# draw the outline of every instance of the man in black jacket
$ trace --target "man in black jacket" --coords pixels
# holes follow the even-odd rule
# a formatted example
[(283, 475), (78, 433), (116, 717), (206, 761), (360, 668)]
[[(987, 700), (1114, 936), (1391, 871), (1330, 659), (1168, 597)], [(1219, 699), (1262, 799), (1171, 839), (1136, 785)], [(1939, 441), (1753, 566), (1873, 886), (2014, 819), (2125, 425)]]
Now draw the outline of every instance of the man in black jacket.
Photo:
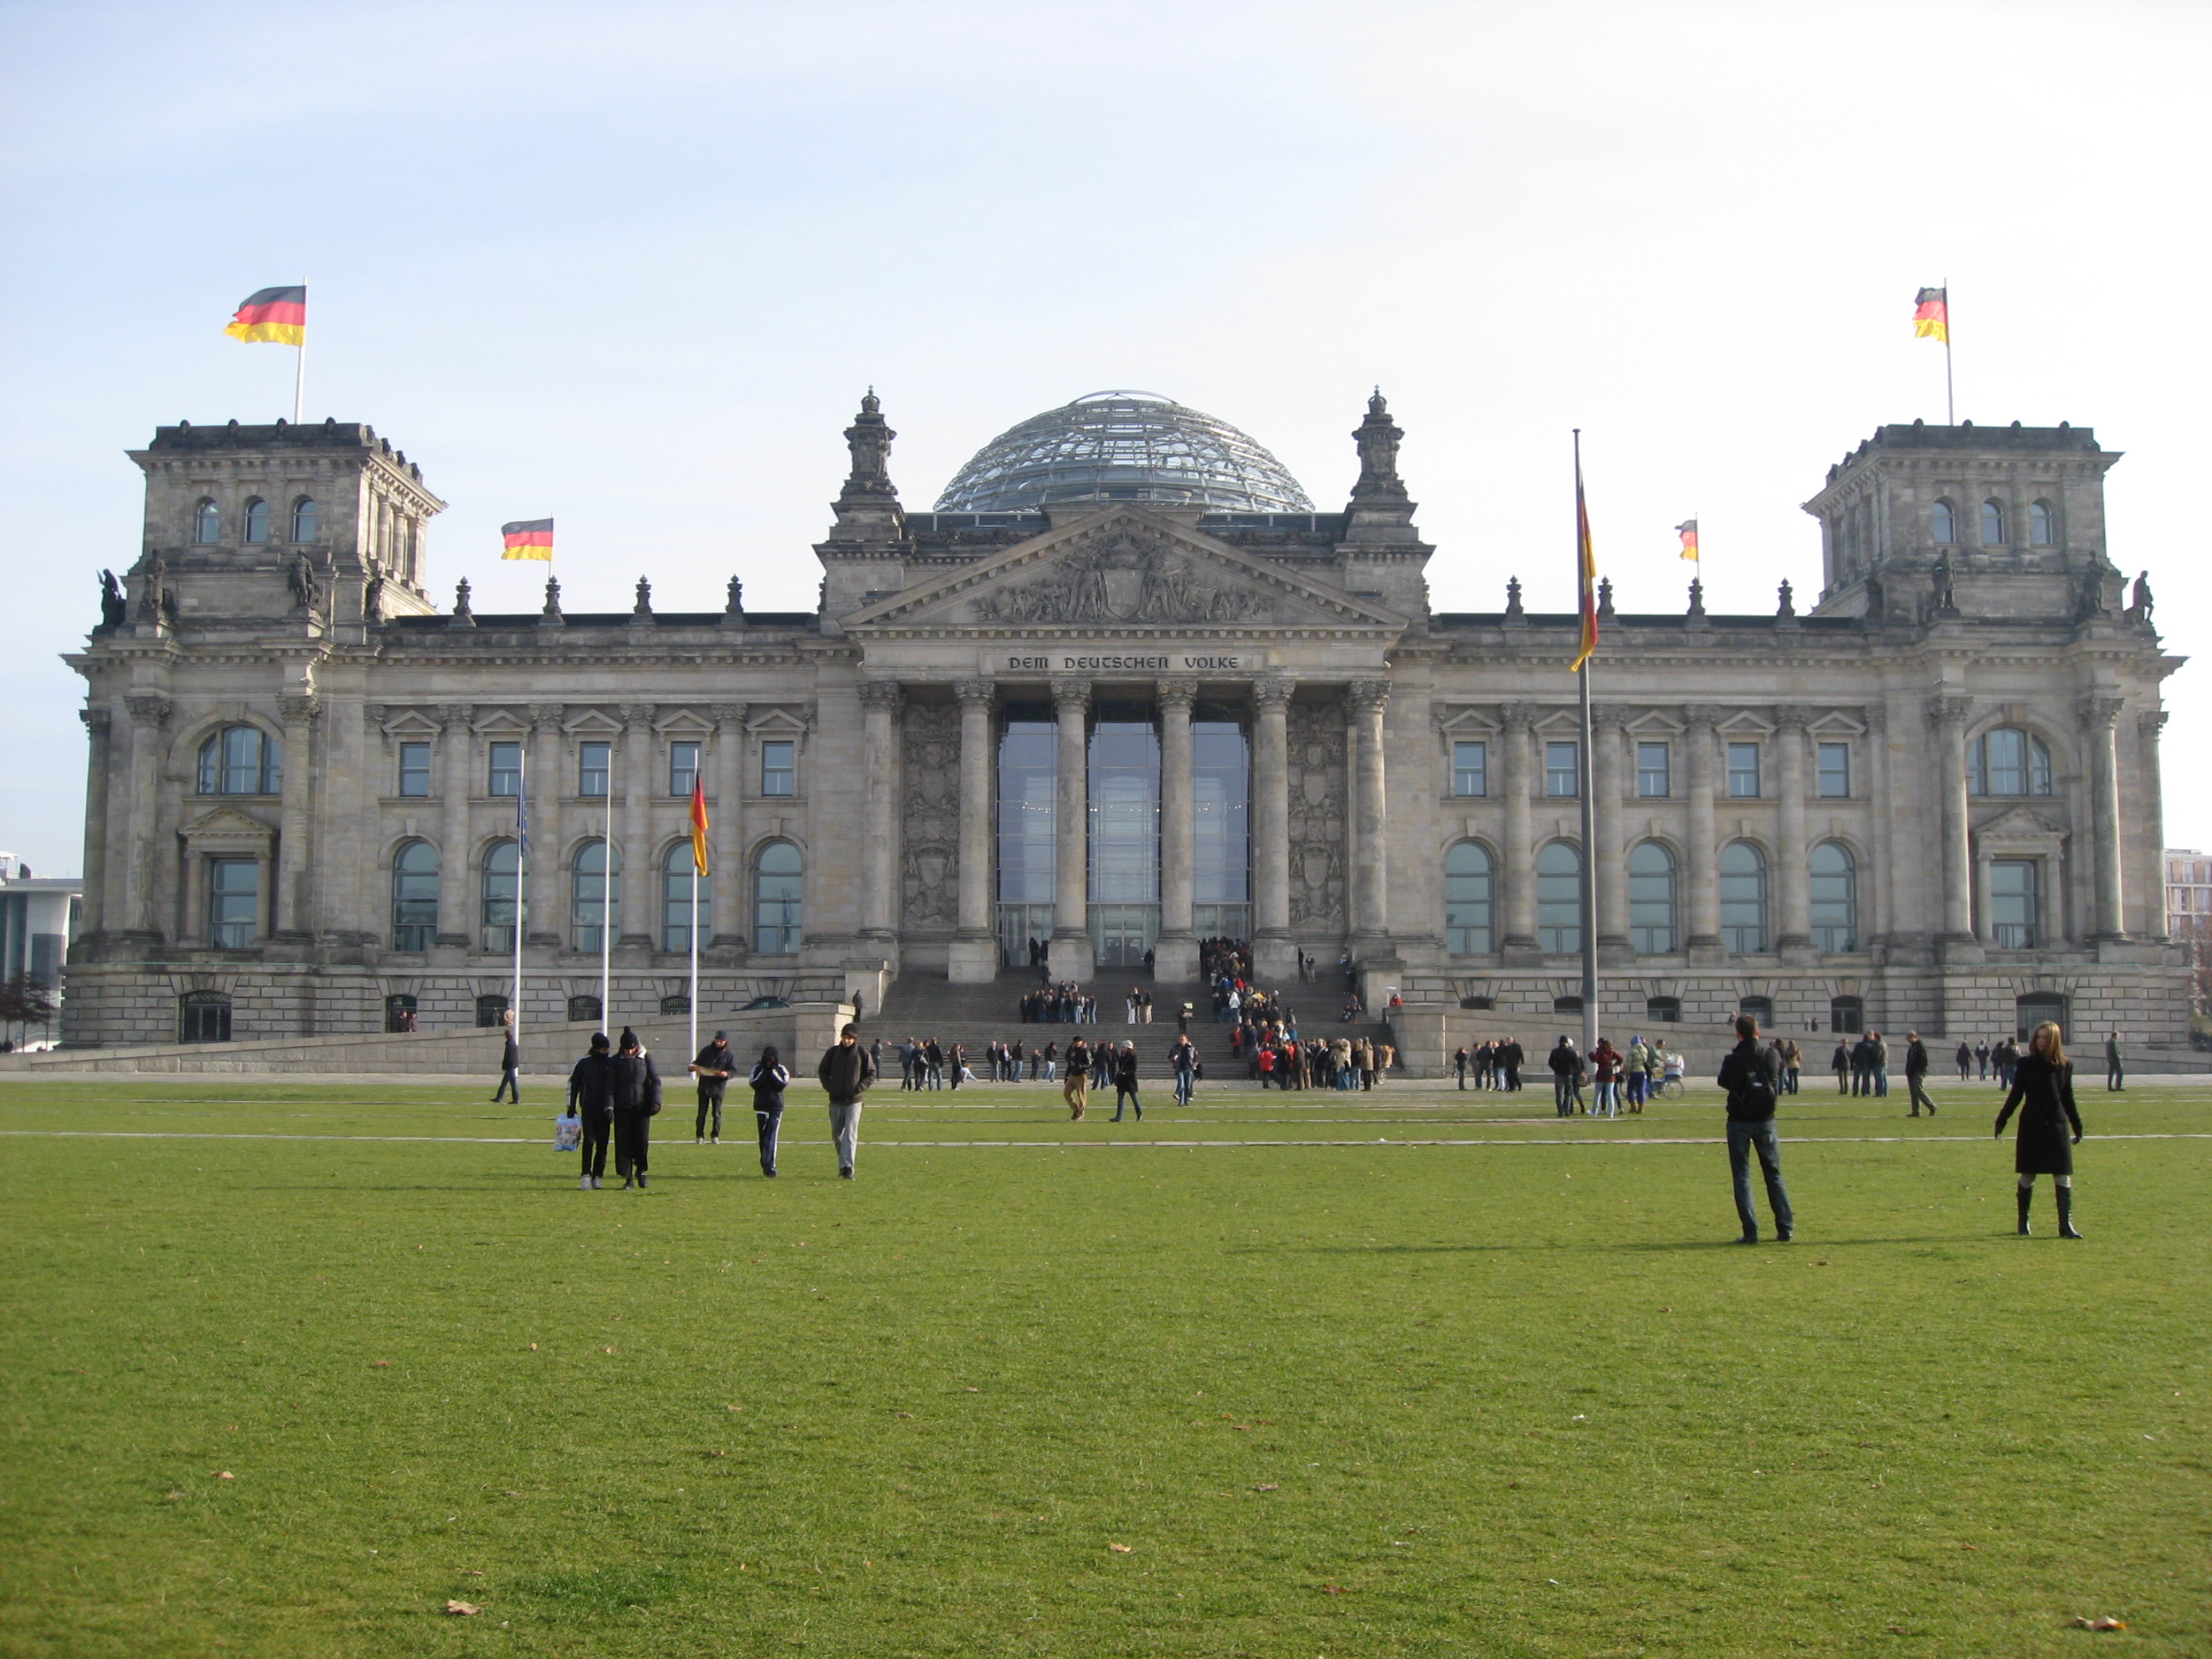
[(839, 1160), (841, 1179), (854, 1179), (857, 1147), (857, 1135), (864, 1091), (876, 1078), (876, 1069), (868, 1051), (859, 1045), (855, 1025), (845, 1024), (836, 1044), (826, 1050), (817, 1068), (817, 1078), (828, 1095), (830, 1127)]
[(1521, 1070), (1526, 1060), (1525, 1050), (1516, 1036), (1510, 1036), (1496, 1053), (1495, 1064), (1504, 1079), (1502, 1087), (1504, 1091), (1516, 1092), (1522, 1091)]
[(511, 1097), (513, 1103), (520, 1105), (519, 1087), (520, 1048), (515, 1030), (514, 1015), (511, 1012), (505, 1017), (501, 1066), (502, 1077), (492, 1099), (492, 1103), (498, 1103), (504, 1096)]
[(624, 1176), (624, 1188), (647, 1189), (650, 1117), (661, 1110), (663, 1086), (653, 1061), (635, 1036), (626, 1028), (617, 1053), (609, 1065), (608, 1078), (614, 1121), (615, 1156), (617, 1173)]
[(713, 1142), (718, 1146), (726, 1084), (735, 1069), (735, 1058), (726, 1042), (726, 1032), (717, 1030), (709, 1044), (702, 1048), (689, 1068), (697, 1079), (697, 1111), (695, 1127), (695, 1143), (706, 1139), (708, 1133), (710, 1110)]
[(1742, 1228), (1741, 1243), (1757, 1243), (1759, 1236), (1749, 1175), (1750, 1153), (1756, 1148), (1779, 1241), (1789, 1242), (1794, 1236), (1794, 1217), (1781, 1172), (1774, 1119), (1780, 1085), (1779, 1063), (1772, 1051), (1759, 1048), (1757, 1019), (1746, 1013), (1734, 1022), (1739, 1042), (1723, 1061), (1717, 1081), (1727, 1093), (1727, 1138), (1736, 1206)]
[(1138, 1056), (1133, 1043), (1125, 1042), (1113, 1060), (1113, 1079), (1116, 1091), (1116, 1106), (1113, 1121), (1121, 1121), (1124, 1101), (1133, 1107), (1137, 1121), (1140, 1121), (1143, 1116), (1138, 1073)]
[(605, 1033), (594, 1033), (587, 1053), (573, 1068), (568, 1087), (569, 1112), (580, 1118), (582, 1189), (599, 1189), (603, 1183), (611, 1121), (611, 1097), (609, 1073), (611, 1060), (609, 1040)]
[(1571, 1116), (1578, 1092), (1575, 1083), (1582, 1064), (1581, 1058), (1564, 1033), (1547, 1060), (1554, 1079), (1555, 1111), (1561, 1117)]
[(1924, 1090), (1924, 1083), (1930, 1062), (1925, 1046), (1917, 1031), (1908, 1031), (1905, 1069), (1911, 1104), (1911, 1116), (1918, 1117), (1924, 1104), (1928, 1116), (1936, 1115), (1936, 1105)]

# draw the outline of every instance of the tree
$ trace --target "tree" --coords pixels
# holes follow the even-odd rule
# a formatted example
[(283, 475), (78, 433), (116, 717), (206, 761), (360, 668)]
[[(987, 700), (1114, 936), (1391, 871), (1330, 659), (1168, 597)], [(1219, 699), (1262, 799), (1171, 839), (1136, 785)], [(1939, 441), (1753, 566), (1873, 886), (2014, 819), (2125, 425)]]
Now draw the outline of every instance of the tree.
[(33, 1023), (49, 1027), (57, 1010), (46, 987), (23, 971), (0, 986), (0, 1030), (10, 1026), (18, 1028), (21, 1038), (17, 1044), (20, 1048), (27, 1039), (27, 1026)]

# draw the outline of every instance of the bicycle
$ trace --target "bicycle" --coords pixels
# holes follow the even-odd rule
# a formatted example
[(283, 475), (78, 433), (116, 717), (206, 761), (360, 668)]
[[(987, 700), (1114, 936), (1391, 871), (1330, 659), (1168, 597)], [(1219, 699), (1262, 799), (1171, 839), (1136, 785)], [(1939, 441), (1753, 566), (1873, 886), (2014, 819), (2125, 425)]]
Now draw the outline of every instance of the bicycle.
[(1651, 1085), (1650, 1094), (1652, 1097), (1667, 1100), (1678, 1100), (1683, 1097), (1685, 1091), (1683, 1079), (1678, 1075), (1662, 1079)]

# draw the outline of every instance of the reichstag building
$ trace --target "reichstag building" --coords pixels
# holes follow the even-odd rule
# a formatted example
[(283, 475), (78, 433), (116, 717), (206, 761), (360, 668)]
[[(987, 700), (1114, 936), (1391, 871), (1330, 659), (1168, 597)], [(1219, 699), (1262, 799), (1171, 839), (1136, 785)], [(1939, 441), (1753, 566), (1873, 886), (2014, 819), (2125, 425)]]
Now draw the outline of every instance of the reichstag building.
[[(623, 1021), (684, 1010), (693, 922), (688, 799), (704, 779), (713, 860), (697, 905), (702, 1017), (765, 996), (896, 1005), (902, 980), (967, 982), (995, 1010), (1040, 970), (1103, 987), (1192, 981), (1204, 939), (1249, 940), (1262, 981), (1289, 985), (1309, 955), (1330, 982), (1347, 957), (1373, 1007), (1391, 994), (1408, 1065), (1432, 1072), (1458, 1041), (1511, 1030), (1542, 1042), (1576, 1009), (1583, 932), (1595, 927), (1606, 1030), (1718, 1027), (1745, 1008), (1786, 1028), (1997, 1036), (2055, 1012), (2077, 1039), (2118, 1024), (2135, 1046), (2186, 1043), (2185, 973), (2163, 921), (2158, 743), (2162, 679), (2178, 665), (2107, 555), (2103, 477), (2116, 459), (2087, 428), (1885, 425), (1829, 468), (1806, 506), (1822, 527), (1822, 591), (1755, 615), (1615, 613), (1605, 597), (1595, 714), (1595, 844), (1582, 845), (1571, 615), (1528, 613), (1503, 568), (1495, 611), (1432, 611), (1396, 423), (1377, 394), (1353, 435), (1358, 470), (1341, 507), (1322, 511), (1265, 447), (1228, 423), (1158, 396), (1116, 391), (1039, 414), (984, 446), (927, 512), (908, 509), (891, 476), (892, 432), (872, 393), (853, 422), (814, 611), (749, 612), (735, 576), (720, 612), (656, 611), (646, 580), (629, 613), (567, 613), (553, 582), (538, 614), (482, 614), (433, 578), (425, 529), (441, 506), (417, 465), (365, 424), (161, 427), (134, 459), (147, 477), (144, 544), (74, 665), (88, 685), (85, 929), (68, 965), (67, 1041), (135, 1045), (496, 1024), (521, 929), (527, 1025)], [(1583, 859), (1596, 863), (1595, 916), (1578, 899)], [(611, 1009), (599, 1006), (603, 940), (611, 957)]]

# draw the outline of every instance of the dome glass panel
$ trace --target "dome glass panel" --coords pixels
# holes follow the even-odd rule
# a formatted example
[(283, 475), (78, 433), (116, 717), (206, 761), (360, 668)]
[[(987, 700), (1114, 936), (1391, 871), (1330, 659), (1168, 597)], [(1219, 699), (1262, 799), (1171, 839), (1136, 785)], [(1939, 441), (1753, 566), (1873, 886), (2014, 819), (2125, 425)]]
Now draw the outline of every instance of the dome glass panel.
[(1075, 501), (1146, 501), (1201, 506), (1213, 512), (1310, 514), (1315, 509), (1300, 485), (1267, 450), (1232, 425), (1156, 394), (1130, 391), (1097, 392), (1022, 422), (984, 447), (956, 475), (934, 505), (938, 512), (988, 513), (1026, 510)]

